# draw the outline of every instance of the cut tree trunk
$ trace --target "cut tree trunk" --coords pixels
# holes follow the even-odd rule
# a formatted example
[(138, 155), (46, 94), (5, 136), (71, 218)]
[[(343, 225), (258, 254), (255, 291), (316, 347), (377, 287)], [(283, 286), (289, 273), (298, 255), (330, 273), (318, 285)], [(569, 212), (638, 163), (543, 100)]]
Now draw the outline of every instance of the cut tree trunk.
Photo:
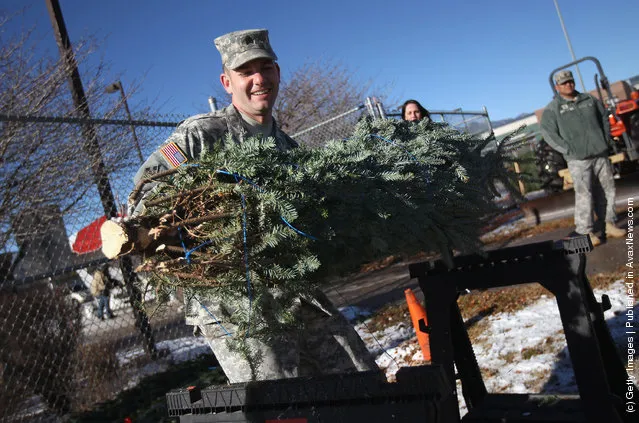
[(117, 222), (112, 220), (108, 220), (102, 225), (100, 229), (102, 241), (102, 251), (105, 256), (110, 259), (116, 258), (131, 253), (148, 253), (153, 252), (159, 245), (172, 238), (174, 242), (175, 228), (170, 228), (166, 231), (159, 232), (155, 229), (132, 224), (125, 222)]

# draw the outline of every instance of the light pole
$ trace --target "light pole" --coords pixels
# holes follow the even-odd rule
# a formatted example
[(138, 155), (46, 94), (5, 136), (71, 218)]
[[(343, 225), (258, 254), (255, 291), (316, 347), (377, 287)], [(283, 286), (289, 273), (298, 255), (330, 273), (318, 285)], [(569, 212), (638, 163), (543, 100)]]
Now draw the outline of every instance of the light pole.
[[(566, 29), (564, 23), (559, 7), (557, 0), (553, 0), (555, 5), (560, 22), (565, 38), (567, 42), (570, 53), (573, 61), (577, 60), (575, 56), (574, 52), (572, 48), (571, 42)], [(585, 94), (586, 90), (581, 73), (580, 74), (579, 66), (575, 65), (578, 76), (582, 89)]]
[(216, 98), (215, 98), (211, 96), (208, 99), (209, 105), (212, 113), (213, 112), (217, 111), (217, 103)]
[(145, 162), (144, 161), (143, 157), (139, 143), (136, 133), (135, 126), (132, 119), (125, 94), (123, 88), (121, 81), (118, 80), (105, 88), (105, 93), (114, 93), (119, 91), (120, 93), (127, 117), (130, 123), (131, 130), (137, 152), (141, 163)]

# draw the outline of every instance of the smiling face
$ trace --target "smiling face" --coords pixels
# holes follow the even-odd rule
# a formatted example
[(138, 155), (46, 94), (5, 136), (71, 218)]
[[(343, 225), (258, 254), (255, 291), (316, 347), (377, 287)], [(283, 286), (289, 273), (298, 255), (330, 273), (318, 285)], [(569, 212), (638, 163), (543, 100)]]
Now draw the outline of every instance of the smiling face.
[(405, 112), (405, 120), (410, 121), (418, 121), (422, 119), (423, 117), (421, 112), (419, 108), (416, 104), (412, 103), (410, 103), (406, 105)]
[(254, 59), (233, 70), (227, 70), (220, 75), (220, 80), (227, 93), (231, 94), (233, 104), (238, 110), (260, 123), (266, 123), (270, 121), (273, 107), (278, 94), (280, 78), (280, 70), (278, 64), (270, 59)]

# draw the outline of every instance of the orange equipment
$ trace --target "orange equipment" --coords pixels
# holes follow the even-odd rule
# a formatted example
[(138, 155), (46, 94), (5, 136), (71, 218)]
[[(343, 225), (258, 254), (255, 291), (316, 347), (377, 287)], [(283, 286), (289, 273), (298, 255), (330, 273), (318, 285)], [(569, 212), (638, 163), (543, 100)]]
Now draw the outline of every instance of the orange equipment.
[(419, 327), (419, 321), (423, 319), (427, 327), (427, 316), (424, 307), (418, 302), (411, 288), (407, 288), (405, 292), (406, 299), (413, 326), (416, 332), (417, 338), (424, 357), (424, 361), (431, 361), (430, 345), (429, 336), (427, 333), (421, 331)]

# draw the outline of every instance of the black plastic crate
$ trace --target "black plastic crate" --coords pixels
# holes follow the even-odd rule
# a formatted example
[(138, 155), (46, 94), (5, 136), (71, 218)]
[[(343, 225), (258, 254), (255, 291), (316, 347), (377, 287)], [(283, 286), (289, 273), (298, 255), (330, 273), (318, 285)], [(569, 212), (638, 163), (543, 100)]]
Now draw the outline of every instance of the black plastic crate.
[(178, 410), (191, 410), (191, 405), (201, 399), (201, 394), (200, 389), (195, 386), (190, 386), (186, 388), (175, 389), (166, 394), (167, 406), (169, 412), (169, 416), (178, 416), (179, 414)]
[(320, 423), (361, 422), (445, 422), (443, 409), (458, 408), (454, 388), (446, 380), (441, 366), (419, 366), (399, 369), (396, 383), (388, 383), (383, 373), (376, 371), (265, 381), (209, 387), (201, 390), (201, 399), (189, 402), (190, 394), (180, 391), (173, 391), (167, 394), (167, 403), (170, 416), (179, 416), (180, 423), (193, 422)]

